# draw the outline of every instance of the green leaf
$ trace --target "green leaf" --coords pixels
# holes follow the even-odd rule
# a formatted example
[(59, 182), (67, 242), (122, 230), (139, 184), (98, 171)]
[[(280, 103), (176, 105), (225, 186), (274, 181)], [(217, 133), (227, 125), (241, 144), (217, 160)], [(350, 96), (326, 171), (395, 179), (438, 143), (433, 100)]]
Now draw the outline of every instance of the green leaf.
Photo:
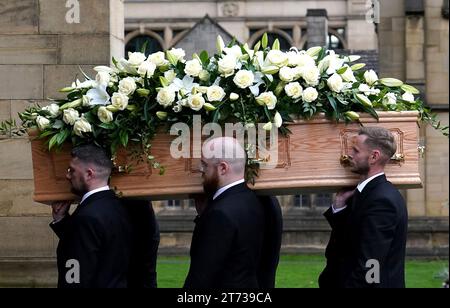
[(104, 129), (109, 130), (113, 130), (115, 128), (115, 124), (112, 122), (108, 123), (102, 123), (99, 125), (98, 126)]
[(339, 114), (340, 114), (338, 109), (337, 106), (336, 100), (331, 95), (327, 95), (327, 97), (333, 109), (336, 114), (337, 118), (339, 118)]
[(206, 66), (209, 64), (209, 56), (207, 51), (203, 50), (200, 54), (200, 59), (203, 65)]
[(112, 56), (112, 61), (115, 67), (117, 68), (118, 61), (113, 57)]
[(338, 74), (342, 74), (345, 73), (346, 69), (347, 71), (348, 66), (345, 66), (336, 71)]
[(60, 120), (55, 120), (54, 125), (53, 123), (52, 128), (56, 129), (60, 129), (64, 126), (64, 122)]
[(125, 147), (127, 146), (128, 142), (128, 135), (127, 131), (123, 130), (121, 130), (119, 134), (120, 143)]
[(147, 40), (146, 40), (141, 48), (140, 52), (144, 54), (145, 54), (147, 46), (149, 41)]
[(57, 145), (62, 145), (69, 136), (70, 134), (70, 130), (66, 128), (67, 129), (65, 129), (56, 135), (57, 139), (56, 141)]
[(49, 141), (49, 151), (57, 144), (58, 136), (58, 134), (54, 135)]

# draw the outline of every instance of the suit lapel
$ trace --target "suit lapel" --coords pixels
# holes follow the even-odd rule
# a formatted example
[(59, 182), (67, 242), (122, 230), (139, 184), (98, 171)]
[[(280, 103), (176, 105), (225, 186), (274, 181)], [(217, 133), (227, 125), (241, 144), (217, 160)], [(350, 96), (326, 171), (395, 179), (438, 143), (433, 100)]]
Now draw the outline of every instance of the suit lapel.
[(376, 177), (372, 180), (364, 187), (363, 191), (359, 193), (357, 189), (356, 190), (354, 197), (353, 195), (352, 208), (352, 212), (361, 208), (364, 203), (365, 199), (369, 196), (372, 190), (378, 185), (387, 181), (386, 177), (384, 174)]
[(78, 206), (74, 212), (73, 215), (74, 215), (80, 211), (80, 210), (101, 199), (106, 197), (111, 198), (113, 198), (115, 195), (114, 191), (110, 190), (105, 190), (107, 191), (101, 191), (93, 194), (87, 198), (80, 204)]
[(214, 204), (216, 203), (227, 196), (239, 193), (244, 191), (249, 190), (245, 182), (234, 186), (233, 186), (225, 191), (221, 194), (214, 200), (213, 199), (212, 204)]

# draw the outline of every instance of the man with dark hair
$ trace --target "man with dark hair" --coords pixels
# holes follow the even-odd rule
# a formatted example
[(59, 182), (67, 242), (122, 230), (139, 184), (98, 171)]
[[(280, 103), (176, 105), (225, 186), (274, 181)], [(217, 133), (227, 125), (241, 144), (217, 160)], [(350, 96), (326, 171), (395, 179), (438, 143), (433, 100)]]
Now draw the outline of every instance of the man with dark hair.
[(325, 288), (360, 287), (405, 288), (404, 272), (407, 229), (407, 209), (403, 198), (400, 193), (386, 178), (384, 174), (384, 168), (396, 151), (396, 144), (395, 139), (389, 130), (379, 127), (364, 127), (354, 139), (350, 157), (352, 172), (359, 174), (360, 182), (355, 190), (337, 193), (333, 206), (324, 214), (329, 222), (332, 229), (331, 236), (326, 251), (327, 264), (319, 278), (319, 286)]
[(72, 192), (82, 199), (73, 214), (69, 216), (70, 201), (55, 202), (52, 206), (53, 221), (50, 225), (59, 238), (57, 253), (58, 279), (58, 287), (65, 288), (127, 288), (127, 276), (130, 256), (131, 228), (128, 211), (109, 187), (108, 183), (112, 167), (111, 160), (102, 148), (92, 145), (84, 145), (72, 149), (72, 156), (66, 177), (70, 181)]

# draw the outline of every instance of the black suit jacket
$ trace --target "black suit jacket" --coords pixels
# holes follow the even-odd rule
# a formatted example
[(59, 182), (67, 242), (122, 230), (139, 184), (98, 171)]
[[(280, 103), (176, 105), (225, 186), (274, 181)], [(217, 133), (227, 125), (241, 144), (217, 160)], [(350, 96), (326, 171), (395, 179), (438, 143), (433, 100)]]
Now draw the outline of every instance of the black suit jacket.
[[(333, 215), (331, 208), (324, 214), (331, 226), (332, 230), (331, 236), (326, 250), (327, 264), (319, 279), (319, 287), (372, 287), (405, 288), (404, 272), (407, 231), (407, 209), (403, 198), (397, 189), (382, 175), (375, 178), (368, 183), (361, 193), (356, 193), (345, 209)], [(365, 277), (376, 278), (374, 271), (379, 273), (379, 283), (368, 283)], [(367, 263), (371, 258), (379, 263), (379, 272), (374, 264)]]
[(160, 240), (160, 235), (159, 228), (152, 205), (150, 201), (142, 200), (124, 199), (123, 201), (130, 215), (132, 226), (132, 240), (130, 268), (128, 274), (128, 288), (157, 288), (157, 274), (156, 269), (158, 248)]
[(275, 280), (277, 267), (279, 262), (279, 258), (281, 246), (283, 225), (281, 208), (277, 198), (273, 196), (259, 196), (258, 198), (264, 209), (265, 220), (264, 227), (264, 238), (261, 258), (258, 270), (258, 283), (260, 288), (275, 288)]
[(230, 188), (220, 195), (213, 201), (208, 204), (201, 216), (196, 218), (196, 224), (193, 234), (190, 253), (191, 261), (189, 272), (184, 285), (185, 288), (255, 288), (259, 287), (257, 274), (263, 240), (264, 211), (255, 194), (243, 183)]
[[(59, 243), (57, 249), (58, 287), (67, 288), (122, 288), (127, 287), (127, 275), (130, 255), (131, 227), (128, 212), (112, 190), (98, 192), (90, 196), (81, 204), (77, 208), (71, 216), (67, 216), (59, 222), (50, 225), (59, 238)], [(73, 259), (79, 262), (79, 283), (67, 283), (66, 274), (70, 275), (75, 266), (67, 267), (67, 261)]]

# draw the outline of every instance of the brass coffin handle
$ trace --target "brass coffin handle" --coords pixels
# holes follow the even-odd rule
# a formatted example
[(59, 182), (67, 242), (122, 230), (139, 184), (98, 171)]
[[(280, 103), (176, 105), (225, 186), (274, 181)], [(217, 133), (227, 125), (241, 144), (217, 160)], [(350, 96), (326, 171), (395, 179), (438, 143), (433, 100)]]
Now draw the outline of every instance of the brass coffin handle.
[(395, 154), (391, 157), (391, 161), (400, 162), (404, 162), (405, 159), (403, 154), (397, 153)]
[(350, 164), (350, 159), (349, 155), (341, 155), (340, 160), (340, 164), (345, 167), (349, 166)]

